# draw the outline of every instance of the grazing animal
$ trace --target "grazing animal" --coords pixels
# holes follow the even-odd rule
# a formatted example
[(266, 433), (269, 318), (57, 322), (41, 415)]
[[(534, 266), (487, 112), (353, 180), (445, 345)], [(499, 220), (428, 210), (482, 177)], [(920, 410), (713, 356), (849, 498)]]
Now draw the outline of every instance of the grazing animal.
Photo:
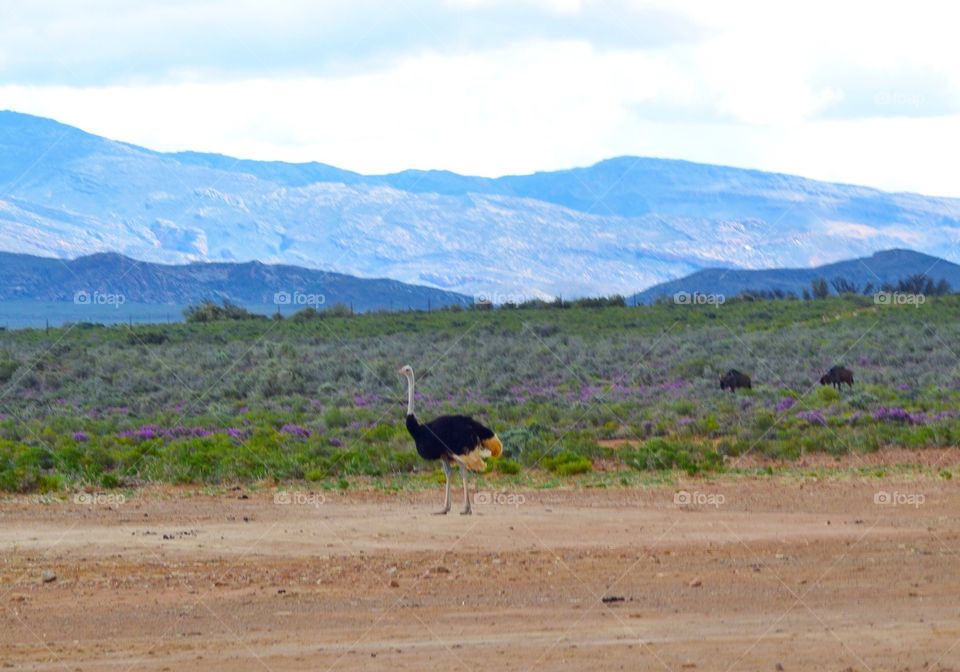
[(838, 391), (844, 383), (852, 387), (854, 383), (853, 372), (842, 366), (834, 366), (824, 375), (820, 379), (820, 385), (833, 385)]
[(739, 388), (752, 389), (751, 378), (735, 369), (731, 369), (724, 375), (720, 379), (720, 389), (723, 390), (729, 389), (733, 394)]
[(398, 372), (408, 380), (408, 405), (406, 419), (406, 427), (414, 440), (418, 454), (426, 460), (441, 460), (446, 479), (444, 507), (437, 515), (447, 514), (451, 507), (451, 463), (456, 462), (459, 466), (464, 492), (464, 509), (460, 514), (467, 515), (472, 513), (466, 470), (481, 472), (486, 468), (484, 457), (499, 457), (502, 453), (502, 443), (493, 431), (471, 417), (463, 415), (445, 415), (425, 423), (420, 423), (414, 413), (415, 388), (414, 373), (410, 366), (404, 366)]

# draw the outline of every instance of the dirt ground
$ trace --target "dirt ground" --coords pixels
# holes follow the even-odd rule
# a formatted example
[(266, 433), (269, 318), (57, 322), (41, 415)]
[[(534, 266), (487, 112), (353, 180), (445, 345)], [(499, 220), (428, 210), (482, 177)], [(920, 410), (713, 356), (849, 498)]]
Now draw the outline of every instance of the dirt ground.
[(27, 670), (452, 670), (930, 670), (960, 669), (960, 497), (955, 483), (932, 474), (878, 478), (734, 478), (682, 480), (677, 486), (642, 489), (481, 492), (473, 516), (432, 516), (442, 492), (386, 494), (230, 490), (216, 497), (173, 488), (148, 488), (130, 496), (84, 495), (58, 502), (19, 496), (0, 503), (0, 667)]

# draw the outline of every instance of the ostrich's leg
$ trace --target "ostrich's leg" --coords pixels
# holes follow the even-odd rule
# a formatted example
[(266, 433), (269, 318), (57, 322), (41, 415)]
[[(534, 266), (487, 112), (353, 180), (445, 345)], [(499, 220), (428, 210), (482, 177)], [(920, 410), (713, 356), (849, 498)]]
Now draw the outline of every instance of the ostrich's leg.
[(469, 493), (467, 476), (468, 472), (466, 467), (462, 462), (459, 465), (461, 479), (463, 483), (464, 497), (464, 509), (461, 513), (461, 515), (468, 515), (472, 514), (470, 497)]
[(451, 507), (451, 468), (447, 458), (443, 457), (441, 460), (446, 479), (444, 508), (441, 511), (435, 512), (435, 515), (444, 515), (448, 513)]

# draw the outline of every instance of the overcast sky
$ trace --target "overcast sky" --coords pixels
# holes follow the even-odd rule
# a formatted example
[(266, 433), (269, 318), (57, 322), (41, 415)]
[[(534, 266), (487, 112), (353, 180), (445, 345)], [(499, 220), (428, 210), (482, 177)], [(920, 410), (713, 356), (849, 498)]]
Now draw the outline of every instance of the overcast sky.
[(960, 13), (947, 2), (802, 2), (559, 0), (354, 0), (334, 3), (315, 0), (1, 0), (0, 5), (0, 108), (47, 116), (101, 135), (161, 150), (195, 149), (251, 158), (323, 162), (369, 174), (427, 167), (488, 176), (572, 167), (627, 153), (782, 171), (817, 178), (940, 195), (960, 196)]

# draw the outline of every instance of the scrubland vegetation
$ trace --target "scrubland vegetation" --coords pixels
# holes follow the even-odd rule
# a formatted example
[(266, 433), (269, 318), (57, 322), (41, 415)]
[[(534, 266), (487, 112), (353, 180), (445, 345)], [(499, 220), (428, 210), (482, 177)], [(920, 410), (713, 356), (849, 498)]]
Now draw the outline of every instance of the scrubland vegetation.
[[(490, 470), (507, 479), (534, 479), (543, 486), (578, 477), (594, 484), (629, 482), (672, 470), (707, 473), (741, 468), (737, 457), (746, 455), (791, 461), (807, 453), (857, 454), (894, 446), (919, 449), (956, 444), (960, 437), (960, 296), (931, 297), (922, 305), (877, 305), (871, 297), (848, 295), (815, 301), (734, 300), (714, 306), (662, 305), (635, 308), (608, 301), (575, 305), (389, 314), (309, 313), (281, 320), (222, 319), (208, 306), (201, 309), (208, 319), (183, 324), (105, 327), (81, 324), (53, 330), (0, 331), (0, 491), (55, 491), (78, 486), (117, 487), (149, 482), (212, 483), (303, 480), (328, 488), (347, 487), (359, 476), (394, 487), (433, 481), (438, 472), (418, 458), (403, 423), (405, 383), (396, 370), (408, 362), (418, 372), (418, 413), (424, 418), (451, 412), (472, 414), (496, 429), (505, 444), (505, 458), (491, 461)], [(833, 364), (846, 364), (857, 376), (854, 389), (841, 392), (816, 384), (820, 375)], [(731, 367), (752, 375), (754, 390), (729, 394), (719, 390), (718, 377)]]

